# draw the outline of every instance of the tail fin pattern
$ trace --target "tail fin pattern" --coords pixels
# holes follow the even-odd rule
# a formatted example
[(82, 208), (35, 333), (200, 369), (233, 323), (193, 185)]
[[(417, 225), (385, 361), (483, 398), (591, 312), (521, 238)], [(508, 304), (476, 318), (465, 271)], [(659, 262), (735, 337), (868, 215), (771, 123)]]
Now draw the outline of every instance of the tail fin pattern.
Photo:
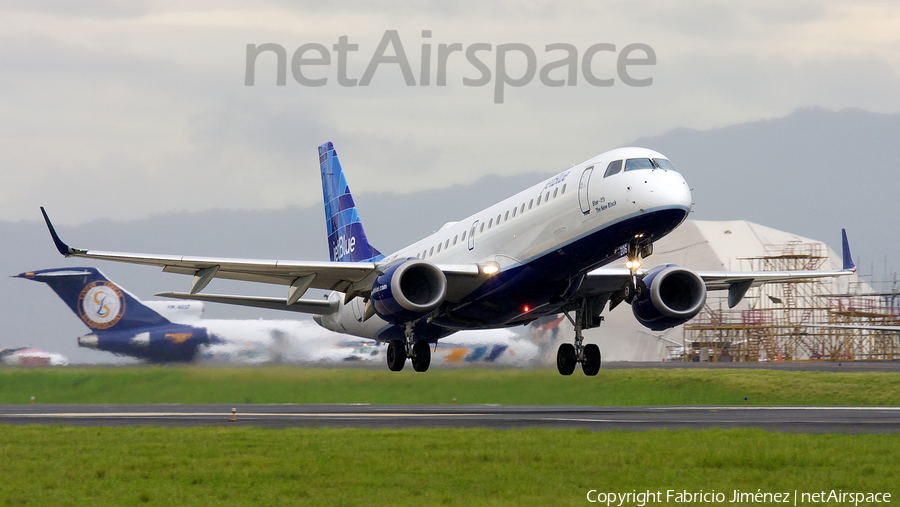
[(137, 298), (108, 279), (96, 268), (86, 267), (82, 268), (69, 268), (51, 269), (22, 273), (18, 277), (46, 283), (82, 320), (88, 327), (97, 332), (124, 330), (171, 323), (166, 318), (141, 303)]
[(385, 258), (380, 252), (369, 244), (344, 175), (335, 148), (330, 141), (318, 147), (324, 201), (330, 259), (336, 262), (375, 262)]

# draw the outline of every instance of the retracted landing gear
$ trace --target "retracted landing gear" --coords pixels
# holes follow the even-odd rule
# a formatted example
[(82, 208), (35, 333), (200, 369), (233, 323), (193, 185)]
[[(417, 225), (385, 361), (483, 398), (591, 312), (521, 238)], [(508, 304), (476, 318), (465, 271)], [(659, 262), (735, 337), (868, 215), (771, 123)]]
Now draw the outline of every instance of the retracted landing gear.
[(391, 340), (388, 345), (387, 354), (386, 353), (388, 366), (391, 371), (401, 371), (404, 367), (407, 358), (411, 359), (414, 370), (418, 372), (422, 372), (427, 371), (430, 365), (431, 357), (431, 350), (427, 341), (415, 341), (413, 331), (414, 323), (407, 323), (405, 331), (405, 340)]
[[(557, 356), (557, 365), (559, 373), (567, 376), (573, 373), (577, 363), (581, 363), (584, 374), (590, 376), (598, 375), (601, 365), (601, 354), (598, 344), (583, 344), (583, 330), (599, 326), (603, 319), (598, 312), (592, 311), (593, 306), (591, 300), (583, 299), (575, 312), (575, 319), (567, 311), (565, 315), (575, 328), (575, 338), (574, 343), (565, 343), (560, 345)], [(605, 299), (597, 302), (596, 306), (601, 309), (605, 303)]]

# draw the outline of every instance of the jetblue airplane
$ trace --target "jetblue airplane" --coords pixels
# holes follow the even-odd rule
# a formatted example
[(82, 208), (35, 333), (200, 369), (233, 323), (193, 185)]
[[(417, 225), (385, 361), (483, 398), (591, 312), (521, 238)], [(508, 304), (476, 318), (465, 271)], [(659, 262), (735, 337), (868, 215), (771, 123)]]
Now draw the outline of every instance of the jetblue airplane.
[[(386, 359), (390, 370), (401, 371), (409, 358), (415, 371), (427, 371), (431, 361), (431, 344), (459, 330), (498, 328), (524, 325), (544, 316), (564, 314), (575, 328), (573, 342), (561, 344), (556, 354), (559, 373), (571, 376), (579, 362), (586, 376), (598, 374), (602, 355), (597, 344), (583, 344), (583, 330), (601, 325), (603, 308), (629, 302), (636, 320), (653, 331), (670, 328), (692, 319), (704, 306), (708, 290), (727, 290), (729, 307), (737, 304), (750, 288), (768, 282), (838, 276), (854, 272), (845, 231), (843, 235), (843, 269), (835, 271), (742, 272), (698, 272), (669, 263), (642, 270), (642, 260), (653, 253), (653, 242), (670, 233), (686, 219), (692, 208), (691, 189), (676, 168), (663, 154), (645, 148), (621, 148), (600, 154), (458, 222), (447, 223), (430, 236), (386, 256), (368, 242), (334, 146), (329, 142), (318, 148), (331, 262), (244, 259), (107, 252), (70, 247), (58, 237), (43, 207), (42, 212), (56, 246), (62, 255), (159, 266), (166, 272), (193, 276), (189, 293), (164, 292), (161, 296), (311, 313), (316, 322), (327, 329), (388, 343)], [(200, 293), (214, 277), (287, 286), (285, 299)], [(309, 288), (330, 290), (327, 300), (302, 299)], [(625, 268), (603, 267), (626, 257)]]

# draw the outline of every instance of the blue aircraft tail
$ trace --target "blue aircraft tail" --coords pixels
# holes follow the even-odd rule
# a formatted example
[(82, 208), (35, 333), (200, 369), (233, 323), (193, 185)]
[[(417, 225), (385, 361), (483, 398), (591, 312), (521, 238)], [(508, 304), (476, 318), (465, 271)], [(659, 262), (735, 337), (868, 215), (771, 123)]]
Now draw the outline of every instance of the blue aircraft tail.
[(103, 275), (99, 270), (89, 267), (80, 268), (60, 268), (21, 273), (17, 277), (46, 283), (88, 327), (99, 334), (106, 332), (126, 330), (171, 323), (166, 318), (141, 303), (136, 297), (119, 287)]
[(335, 149), (330, 141), (318, 147), (323, 191), (330, 260), (344, 262), (374, 262), (385, 258), (379, 251), (369, 244), (344, 175)]
[(849, 243), (845, 229), (842, 229), (842, 252), (843, 270), (851, 270), (855, 271), (856, 266), (852, 260), (852, 256), (850, 250)]

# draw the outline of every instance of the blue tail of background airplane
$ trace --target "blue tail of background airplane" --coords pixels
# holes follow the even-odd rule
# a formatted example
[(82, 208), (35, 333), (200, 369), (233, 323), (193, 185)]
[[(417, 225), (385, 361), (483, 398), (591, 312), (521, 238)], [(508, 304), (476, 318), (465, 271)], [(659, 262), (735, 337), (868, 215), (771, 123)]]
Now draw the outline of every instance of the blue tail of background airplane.
[(173, 323), (154, 310), (141, 303), (137, 298), (108, 279), (95, 267), (49, 269), (20, 273), (17, 277), (46, 283), (93, 332), (78, 339), (79, 346), (96, 349), (158, 362), (179, 361), (189, 361), (193, 359), (199, 346), (217, 341), (203, 328), (182, 324)]
[(369, 244), (344, 175), (335, 149), (330, 141), (318, 147), (323, 192), (330, 258), (332, 261), (349, 262), (374, 262), (385, 258), (380, 252)]
[(170, 323), (166, 318), (144, 305), (134, 296), (119, 287), (95, 268), (83, 267), (79, 268), (48, 269), (18, 274), (18, 277), (46, 283), (88, 327), (97, 332), (126, 330)]

